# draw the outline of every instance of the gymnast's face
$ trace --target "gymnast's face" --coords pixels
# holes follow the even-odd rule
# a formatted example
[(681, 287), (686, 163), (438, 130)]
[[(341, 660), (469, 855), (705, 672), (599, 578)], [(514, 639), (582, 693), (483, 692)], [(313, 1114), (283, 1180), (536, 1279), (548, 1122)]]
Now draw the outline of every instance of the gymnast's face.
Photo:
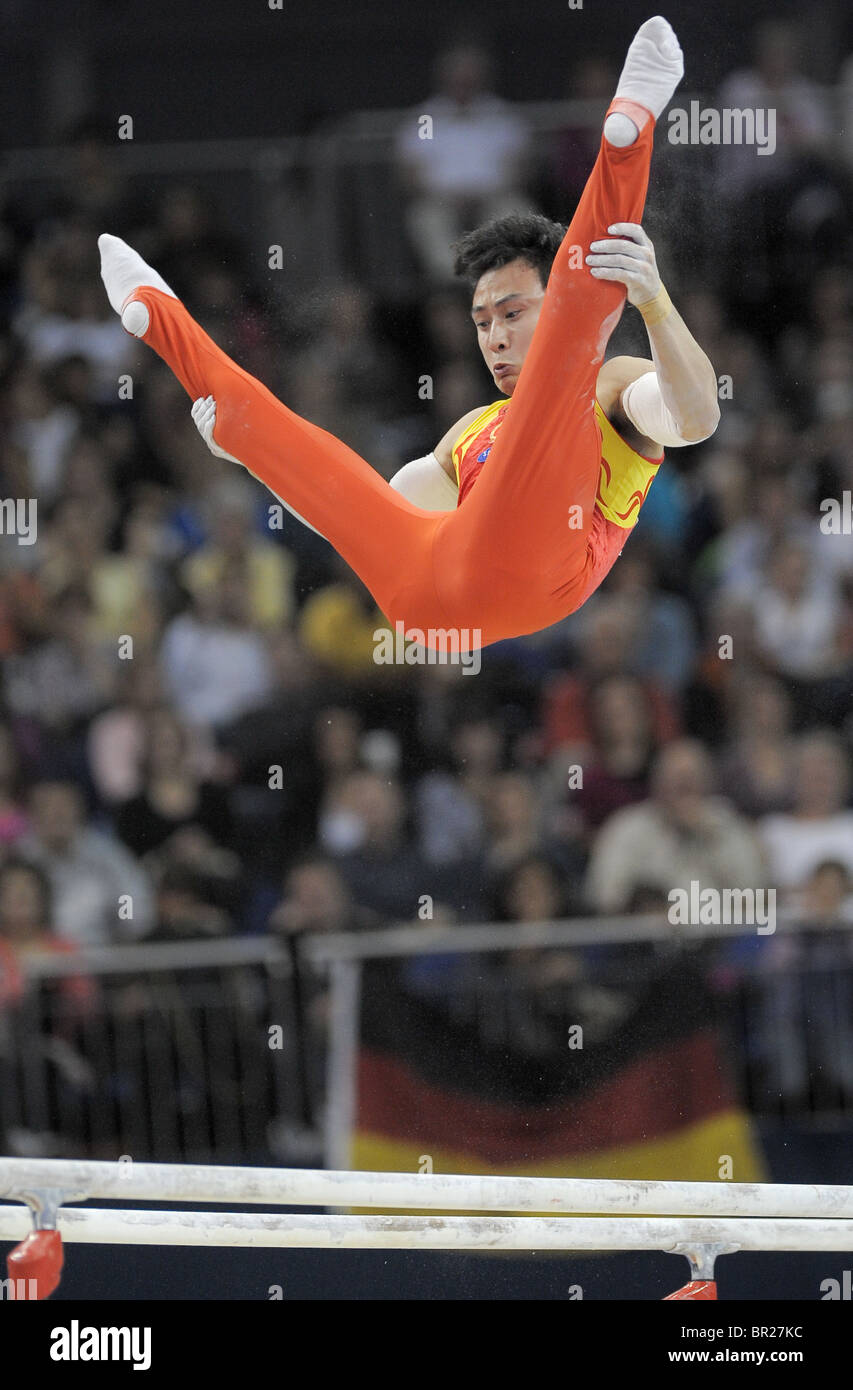
[(477, 332), (479, 346), (487, 366), (498, 388), (505, 394), (512, 395), (531, 342), (545, 294), (537, 270), (520, 258), (498, 269), (486, 272), (479, 280), (474, 292), (471, 315)]

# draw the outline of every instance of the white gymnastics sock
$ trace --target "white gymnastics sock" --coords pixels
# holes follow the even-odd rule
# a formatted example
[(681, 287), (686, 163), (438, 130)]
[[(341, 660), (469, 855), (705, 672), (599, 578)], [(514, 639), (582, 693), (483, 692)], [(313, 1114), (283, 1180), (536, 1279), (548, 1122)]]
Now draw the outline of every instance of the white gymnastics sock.
[[(641, 26), (630, 45), (615, 93), (616, 97), (635, 102), (649, 111), (657, 119), (666, 107), (683, 75), (684, 69), (682, 50), (669, 23), (662, 16), (654, 16)], [(607, 117), (604, 127), (605, 138), (617, 148), (633, 144), (639, 134), (637, 124), (623, 112), (615, 112)]]
[(121, 239), (107, 234), (103, 234), (97, 239), (101, 257), (101, 275), (111, 307), (121, 316), (122, 326), (133, 336), (142, 337), (149, 327), (150, 318), (147, 306), (135, 300), (123, 310), (122, 306), (133, 291), (142, 287), (155, 288), (172, 297), (176, 297), (171, 289), (157, 272), (145, 262), (137, 252)]

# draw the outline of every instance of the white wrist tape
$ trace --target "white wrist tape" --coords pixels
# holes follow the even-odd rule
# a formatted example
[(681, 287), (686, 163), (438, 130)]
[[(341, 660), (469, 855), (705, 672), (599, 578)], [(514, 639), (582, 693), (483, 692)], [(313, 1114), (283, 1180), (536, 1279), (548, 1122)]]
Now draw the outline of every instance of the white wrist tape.
[(695, 439), (687, 440), (682, 435), (678, 425), (663, 400), (656, 371), (649, 371), (628, 385), (621, 394), (621, 406), (628, 419), (642, 435), (664, 446), (677, 447), (702, 441)]
[(390, 480), (390, 485), (412, 504), (431, 511), (447, 511), (456, 509), (459, 490), (442, 467), (433, 452), (424, 457), (405, 464)]

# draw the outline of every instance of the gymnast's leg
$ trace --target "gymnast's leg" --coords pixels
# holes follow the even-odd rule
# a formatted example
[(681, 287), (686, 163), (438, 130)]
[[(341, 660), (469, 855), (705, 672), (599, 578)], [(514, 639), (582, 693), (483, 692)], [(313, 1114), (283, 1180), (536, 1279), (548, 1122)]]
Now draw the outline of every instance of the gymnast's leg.
[(590, 241), (605, 235), (612, 222), (640, 222), (647, 192), (655, 118), (668, 102), (683, 71), (682, 52), (668, 23), (659, 17), (645, 22), (630, 46), (616, 94), (607, 114), (598, 157), (553, 265), (537, 325), (504, 422), (477, 483), (456, 514), (442, 518), (435, 547), (439, 594), (453, 624), (463, 625), (469, 606), (487, 606), (489, 629), (503, 620), (506, 637), (540, 629), (569, 613), (588, 585), (596, 494), (600, 475), (600, 438), (593, 410), (596, 382), (608, 340), (623, 310), (625, 286), (594, 277), (584, 263)]
[(442, 513), (424, 511), (400, 496), (374, 468), (338, 438), (294, 413), (226, 355), (199, 326), (155, 270), (122, 240), (105, 234), (99, 238), (103, 278), (110, 302), (121, 317), (124, 328), (150, 345), (172, 369), (193, 401), (212, 395), (216, 403), (215, 441), (221, 450), (248, 469), (331, 543), (367, 586), (381, 611), (391, 621), (422, 628), (445, 626), (433, 579), (432, 552), (435, 532)]

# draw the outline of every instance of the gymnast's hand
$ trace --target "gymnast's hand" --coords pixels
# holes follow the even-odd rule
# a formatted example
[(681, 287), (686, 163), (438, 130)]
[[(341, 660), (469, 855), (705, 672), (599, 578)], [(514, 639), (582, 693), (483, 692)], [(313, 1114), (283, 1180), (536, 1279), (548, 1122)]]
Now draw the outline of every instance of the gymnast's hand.
[(237, 463), (241, 462), (219, 447), (214, 440), (213, 433), (216, 421), (216, 401), (211, 395), (205, 398), (198, 398), (192, 406), (191, 413), (195, 425), (211, 453), (220, 458)]
[(213, 429), (215, 425), (216, 413), (216, 406), (213, 397), (198, 398), (192, 406), (191, 413), (194, 423), (210, 451), (219, 457), (225, 457), (224, 453), (215, 443), (213, 439)]
[(645, 304), (655, 298), (662, 286), (656, 263), (653, 244), (640, 224), (626, 223), (613, 223), (607, 230), (613, 236), (591, 242), (586, 262), (593, 277), (620, 282), (626, 286), (628, 300), (633, 305)]

